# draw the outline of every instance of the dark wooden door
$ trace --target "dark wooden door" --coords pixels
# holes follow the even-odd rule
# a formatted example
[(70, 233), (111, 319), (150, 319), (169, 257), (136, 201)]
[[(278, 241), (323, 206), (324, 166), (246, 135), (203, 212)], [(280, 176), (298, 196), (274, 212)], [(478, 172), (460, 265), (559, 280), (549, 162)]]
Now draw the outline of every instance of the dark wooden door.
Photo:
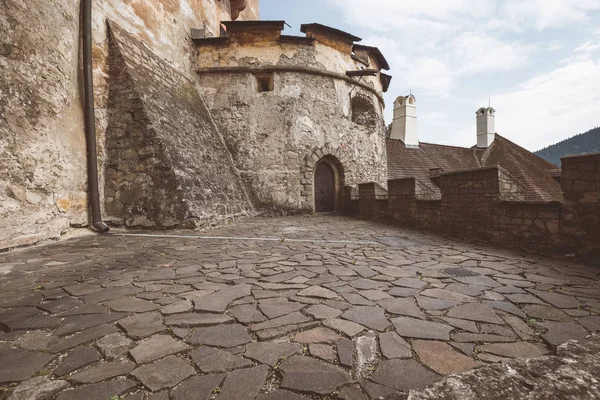
[(316, 212), (331, 212), (335, 211), (335, 177), (334, 172), (331, 166), (324, 161), (317, 166), (315, 173), (315, 208)]

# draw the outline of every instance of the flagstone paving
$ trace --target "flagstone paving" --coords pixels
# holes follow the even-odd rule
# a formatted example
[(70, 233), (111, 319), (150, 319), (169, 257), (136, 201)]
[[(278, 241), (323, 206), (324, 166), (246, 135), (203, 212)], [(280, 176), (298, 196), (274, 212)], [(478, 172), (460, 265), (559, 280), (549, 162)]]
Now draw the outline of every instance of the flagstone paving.
[(333, 216), (308, 216), (287, 218), (257, 218), (202, 232), (112, 232), (106, 236), (88, 235), (0, 255), (0, 330), (0, 399), (65, 399), (108, 400), (115, 395), (128, 399), (373, 399), (395, 393), (400, 398), (411, 390), (424, 388), (448, 375), (513, 358), (542, 356), (569, 339), (582, 339), (600, 328), (600, 270), (594, 267), (511, 252), (376, 223)]

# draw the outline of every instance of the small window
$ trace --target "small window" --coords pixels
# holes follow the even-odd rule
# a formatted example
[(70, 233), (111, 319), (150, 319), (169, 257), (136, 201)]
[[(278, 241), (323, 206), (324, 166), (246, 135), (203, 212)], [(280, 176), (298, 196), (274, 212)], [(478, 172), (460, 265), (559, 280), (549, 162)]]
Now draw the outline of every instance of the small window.
[(257, 86), (258, 92), (266, 92), (273, 91), (274, 89), (274, 83), (273, 74), (257, 74), (255, 75), (257, 82)]

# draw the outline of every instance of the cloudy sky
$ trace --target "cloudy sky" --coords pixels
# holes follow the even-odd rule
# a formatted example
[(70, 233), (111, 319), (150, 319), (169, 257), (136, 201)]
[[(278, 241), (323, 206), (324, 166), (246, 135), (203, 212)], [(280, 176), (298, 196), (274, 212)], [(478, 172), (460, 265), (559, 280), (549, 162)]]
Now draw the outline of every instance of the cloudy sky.
[(497, 111), (496, 126), (498, 133), (533, 151), (600, 125), (600, 0), (261, 0), (261, 20), (284, 19), (292, 26), (285, 33), (297, 34), (301, 23), (319, 22), (345, 30), (364, 38), (362, 43), (379, 47), (391, 64), (392, 85), (386, 97), (386, 117), (390, 123), (394, 98), (412, 91), (418, 100), (419, 136), (421, 141), (466, 146), (475, 144), (475, 109), (488, 104), (488, 98)]

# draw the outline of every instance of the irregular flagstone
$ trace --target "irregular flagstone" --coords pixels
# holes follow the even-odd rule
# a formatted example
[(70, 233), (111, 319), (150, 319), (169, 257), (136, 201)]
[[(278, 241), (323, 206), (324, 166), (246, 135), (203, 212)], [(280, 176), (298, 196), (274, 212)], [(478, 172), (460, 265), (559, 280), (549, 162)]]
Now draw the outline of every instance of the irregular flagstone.
[(375, 382), (395, 389), (399, 391), (408, 391), (412, 389), (417, 389), (422, 388), (435, 382), (442, 377), (435, 373), (430, 371), (414, 360), (406, 360), (394, 359), (390, 360), (382, 361), (371, 379)]
[(338, 395), (340, 399), (345, 400), (369, 400), (366, 394), (361, 390), (359, 386), (355, 385), (351, 386), (347, 386), (341, 389)]
[(316, 343), (311, 343), (309, 346), (309, 351), (312, 356), (319, 358), (326, 361), (332, 362), (336, 361), (337, 357), (335, 351), (332, 346), (324, 344)]
[(488, 334), (464, 333), (457, 333), (452, 335), (452, 340), (456, 342), (511, 342), (515, 341), (515, 337), (507, 337), (498, 335)]
[(108, 313), (108, 308), (98, 304), (85, 304), (63, 312), (57, 315), (59, 317), (64, 317), (77, 315), (94, 314), (101, 314)]
[(322, 322), (324, 325), (330, 328), (345, 334), (350, 337), (353, 337), (366, 329), (362, 326), (354, 322), (340, 319), (329, 319)]
[(355, 350), (354, 341), (345, 339), (338, 342), (336, 346), (340, 363), (342, 365), (348, 367), (352, 367), (354, 362), (354, 348)]
[(225, 378), (227, 374), (212, 374), (214, 375), (195, 376), (189, 379), (179, 386), (171, 391), (171, 400), (209, 400), (213, 394), (215, 389), (219, 387)]
[(43, 331), (35, 330), (37, 331), (31, 331), (24, 334), (15, 342), (15, 346), (23, 348), (27, 350), (43, 351), (47, 351), (51, 346), (57, 343), (59, 339), (56, 336), (46, 333)]
[[(470, 285), (458, 283), (452, 283), (444, 288), (444, 289), (449, 291), (458, 293), (469, 296), (476, 296), (480, 295), (482, 291), (489, 289), (488, 287), (474, 285)], [(491, 292), (498, 296), (504, 297), (497, 293)]]
[(68, 377), (68, 380), (75, 383), (82, 384), (96, 383), (101, 381), (130, 373), (135, 368), (135, 364), (131, 363), (108, 362), (106, 363), (101, 363), (78, 372)]
[(182, 314), (169, 315), (165, 319), (165, 324), (169, 326), (188, 327), (194, 327), (211, 326), (226, 323), (234, 320), (232, 318), (224, 314), (200, 313), (186, 313)]
[(182, 300), (178, 302), (173, 303), (164, 307), (159, 310), (164, 315), (170, 315), (175, 314), (186, 313), (192, 310), (193, 306), (192, 302), (186, 299), (187, 300)]
[(99, 360), (100, 356), (96, 350), (88, 347), (80, 347), (72, 350), (68, 354), (54, 370), (53, 374), (57, 376), (62, 376), (70, 373), (76, 370), (87, 366)]
[(359, 324), (378, 331), (383, 331), (392, 324), (387, 319), (384, 313), (384, 309), (379, 307), (354, 306), (343, 313), (342, 318), (355, 322)]
[(101, 303), (113, 299), (121, 297), (134, 295), (142, 291), (142, 289), (134, 286), (127, 286), (125, 287), (119, 287), (115, 288), (105, 289), (81, 296), (80, 299), (88, 304), (95, 303)]
[(276, 391), (264, 394), (259, 395), (255, 400), (309, 400), (309, 398), (286, 390), (276, 390)]
[(454, 327), (470, 332), (474, 333), (478, 333), (479, 331), (475, 322), (460, 319), (443, 317), (433, 319), (438, 319)]
[(587, 329), (592, 332), (596, 332), (600, 331), (600, 316), (596, 315), (592, 316), (588, 316), (584, 317), (578, 319), (578, 322)]
[(434, 288), (432, 289), (426, 289), (419, 293), (421, 296), (425, 296), (435, 298), (442, 300), (445, 300), (461, 302), (477, 302), (477, 299), (473, 297), (457, 292), (450, 291), (445, 289)]
[(111, 322), (121, 320), (129, 315), (125, 313), (115, 313), (113, 314), (97, 314), (77, 316), (66, 317), (56, 330), (54, 332), (55, 335), (62, 336), (67, 335), (99, 325), (106, 324)]
[(316, 304), (318, 305), (313, 305), (307, 308), (305, 312), (310, 315), (317, 319), (327, 319), (339, 317), (342, 313), (342, 311), (322, 304)]
[(251, 286), (246, 284), (242, 284), (222, 289), (214, 293), (195, 299), (195, 310), (199, 311), (220, 312), (226, 311), (228, 305), (234, 300), (251, 295)]
[(112, 333), (118, 332), (119, 330), (116, 326), (110, 325), (101, 325), (89, 329), (85, 331), (76, 334), (52, 346), (49, 350), (52, 353), (56, 353), (61, 352), (86, 343)]
[(251, 361), (232, 354), (228, 352), (203, 346), (203, 347), (191, 352), (190, 355), (194, 361), (194, 362), (202, 371), (207, 373), (224, 372), (236, 369), (247, 367), (252, 365)]
[(561, 310), (552, 306), (546, 305), (531, 304), (523, 306), (523, 310), (529, 317), (534, 318), (545, 320), (569, 322), (574, 320)]
[(557, 346), (566, 342), (569, 340), (581, 340), (585, 339), (588, 333), (585, 329), (576, 323), (558, 322), (545, 322), (539, 324), (549, 331), (541, 336), (551, 344)]
[(269, 370), (267, 366), (264, 365), (235, 371), (229, 373), (218, 396), (219, 400), (254, 400), (260, 391), (266, 380)]
[(364, 377), (369, 373), (369, 369), (375, 364), (377, 355), (377, 341), (375, 332), (369, 331), (364, 335), (356, 338), (356, 362), (354, 374), (359, 377)]
[(385, 288), (389, 286), (382, 282), (380, 282), (373, 280), (361, 278), (351, 281), (350, 285), (356, 289), (360, 289), (364, 290), (369, 289), (376, 289)]
[(271, 329), (280, 327), (288, 325), (304, 323), (309, 321), (311, 319), (298, 312), (296, 312), (277, 318), (272, 319), (256, 324), (250, 325), (250, 331), (257, 331), (267, 329)]
[(277, 298), (275, 299), (267, 299), (259, 301), (259, 307), (263, 314), (264, 314), (269, 318), (275, 318), (283, 316), (301, 310), (306, 306), (300, 303), (291, 302), (286, 299)]
[(324, 395), (331, 393), (341, 386), (351, 382), (350, 376), (341, 368), (309, 357), (295, 355), (284, 362), (280, 365), (280, 369), (284, 372), (284, 376), (281, 386), (283, 388)]
[(384, 356), (389, 359), (396, 358), (412, 358), (412, 353), (410, 344), (400, 337), (397, 333), (393, 332), (387, 332), (379, 335), (379, 340), (381, 351)]
[(459, 282), (470, 285), (484, 286), (492, 288), (498, 287), (503, 285), (493, 279), (487, 276), (481, 275), (482, 276), (468, 277), (453, 277), (453, 279)]
[(46, 376), (39, 376), (23, 382), (18, 385), (14, 390), (12, 394), (9, 398), (9, 400), (47, 400), (51, 399), (69, 386), (68, 382), (61, 380), (51, 380)]
[(405, 317), (399, 317), (391, 320), (397, 332), (400, 336), (421, 339), (427, 339), (450, 340), (449, 333), (454, 328), (442, 323), (427, 321)]
[(402, 287), (396, 287), (389, 290), (388, 293), (389, 294), (393, 296), (400, 297), (406, 297), (413, 296), (417, 294), (422, 290), (418, 289), (414, 289)]
[(403, 287), (417, 289), (421, 289), (427, 286), (427, 282), (417, 278), (402, 278), (392, 282), (393, 285)]
[(173, 338), (173, 337), (165, 335), (155, 335), (141, 343), (130, 351), (130, 354), (136, 363), (140, 364), (150, 362), (172, 354), (178, 353), (189, 348), (189, 346), (182, 342)]
[(409, 316), (424, 319), (424, 316), (422, 312), (411, 298), (391, 298), (378, 301), (378, 304), (391, 314), (395, 314)]
[(11, 348), (1, 351), (0, 352), (0, 384), (5, 383), (25, 381), (30, 378), (38, 371), (54, 358), (53, 356), (36, 352), (32, 352), (21, 349), (15, 349)]
[(133, 381), (129, 379), (117, 379), (115, 380), (82, 386), (71, 390), (66, 390), (59, 394), (56, 400), (104, 400), (109, 399), (114, 396), (118, 396), (126, 393), (135, 388), (137, 384)]
[(97, 341), (96, 344), (102, 354), (107, 361), (112, 361), (121, 357), (127, 353), (134, 343), (131, 339), (120, 333), (114, 333), (105, 336)]
[(375, 301), (392, 298), (393, 297), (389, 295), (381, 290), (375, 289), (371, 289), (373, 290), (364, 290), (360, 291), (360, 294), (364, 297), (368, 299), (368, 300)]
[(143, 338), (165, 331), (166, 327), (163, 323), (161, 314), (158, 312), (151, 312), (147, 313), (138, 314), (122, 319), (118, 321), (118, 325), (126, 331), (128, 336), (135, 338)]
[(325, 288), (320, 286), (311, 286), (297, 293), (298, 296), (313, 297), (325, 299), (338, 299), (339, 295), (331, 290)]
[(251, 304), (246, 304), (242, 305), (236, 306), (230, 310), (229, 314), (238, 320), (238, 322), (245, 324), (251, 323), (255, 323), (265, 321), (267, 318), (259, 311), (255, 305)]
[(187, 362), (175, 356), (171, 355), (153, 364), (144, 365), (137, 368), (130, 374), (136, 378), (152, 391), (157, 391), (161, 389), (173, 387), (187, 378), (196, 374), (194, 368)]
[(130, 312), (142, 313), (157, 310), (161, 308), (159, 305), (136, 297), (121, 297), (123, 298), (113, 299), (101, 304), (115, 311)]
[(59, 314), (66, 311), (83, 305), (84, 303), (75, 298), (69, 297), (65, 297), (60, 299), (52, 301), (39, 304), (37, 307), (52, 314)]
[(457, 374), (483, 365), (469, 357), (461, 354), (452, 349), (449, 345), (443, 342), (416, 340), (411, 343), (414, 350), (418, 356), (421, 362), (436, 372), (443, 375)]
[(497, 343), (487, 344), (479, 347), (479, 350), (484, 352), (493, 354), (504, 357), (513, 358), (528, 358), (539, 357), (548, 353), (548, 350), (542, 344), (525, 342), (517, 342), (515, 343)]
[(512, 315), (504, 313), (499, 316), (512, 328), (512, 329), (522, 340), (529, 341), (534, 340), (534, 336), (535, 334), (534, 330), (521, 319)]
[(310, 330), (304, 331), (296, 334), (293, 340), (296, 342), (305, 344), (312, 343), (329, 343), (336, 342), (342, 339), (342, 337), (332, 330), (324, 327), (318, 327)]
[(484, 300), (483, 303), (488, 305), (497, 310), (499, 310), (524, 318), (526, 317), (522, 310), (511, 303), (503, 301), (492, 301)]
[(371, 399), (382, 399), (388, 396), (395, 395), (396, 391), (393, 387), (389, 387), (381, 384), (376, 383), (370, 380), (362, 379), (364, 380), (360, 380), (360, 384), (364, 391), (369, 395)]
[(245, 357), (253, 359), (260, 362), (274, 367), (280, 359), (287, 358), (295, 354), (302, 353), (302, 345), (298, 343), (288, 343), (266, 342), (254, 342), (246, 345), (246, 351), (244, 354)]
[(252, 339), (248, 334), (243, 326), (238, 324), (229, 324), (227, 325), (220, 325), (212, 327), (199, 328), (193, 335), (186, 340), (188, 343), (195, 344), (201, 344), (220, 347), (233, 347), (248, 343), (252, 341)]
[(416, 299), (419, 306), (420, 307), (428, 311), (443, 310), (456, 306), (461, 303), (457, 301), (452, 301), (436, 299), (423, 296), (415, 296)]
[(511, 328), (502, 325), (490, 324), (480, 324), (480, 332), (487, 334), (495, 334), (503, 336), (510, 337), (516, 339), (515, 332)]
[(547, 305), (543, 301), (536, 297), (530, 294), (507, 294), (505, 297), (507, 298), (512, 302), (516, 304), (536, 304)]
[(579, 300), (574, 297), (562, 294), (538, 290), (528, 289), (529, 292), (542, 299), (546, 302), (556, 307), (561, 308), (576, 308), (582, 304)]
[(38, 292), (31, 293), (17, 294), (8, 295), (4, 298), (0, 298), (0, 308), (4, 308), (23, 307), (35, 306), (42, 301), (42, 294)]
[(447, 314), (448, 317), (452, 318), (469, 320), (481, 322), (488, 322), (498, 324), (503, 324), (503, 320), (495, 313), (492, 307), (486, 304), (476, 303), (469, 303), (457, 306), (451, 309)]
[(273, 339), (288, 335), (295, 332), (310, 329), (319, 326), (319, 321), (312, 321), (310, 322), (304, 323), (296, 325), (288, 325), (277, 328), (263, 330), (256, 332), (256, 334), (260, 340), (264, 341)]
[(370, 306), (375, 305), (375, 303), (355, 293), (341, 293), (342, 297), (347, 301), (353, 305), (363, 305)]

